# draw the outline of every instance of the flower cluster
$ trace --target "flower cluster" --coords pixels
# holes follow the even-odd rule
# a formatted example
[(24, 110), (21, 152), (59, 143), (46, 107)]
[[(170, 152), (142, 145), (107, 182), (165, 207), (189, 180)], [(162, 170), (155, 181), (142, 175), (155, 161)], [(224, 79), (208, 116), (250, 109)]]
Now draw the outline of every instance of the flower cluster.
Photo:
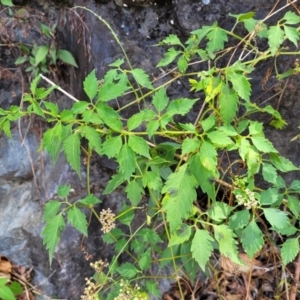
[(96, 285), (92, 278), (85, 278), (86, 282), (86, 286), (84, 290), (84, 294), (81, 297), (82, 300), (94, 300), (94, 294), (96, 291)]
[(147, 300), (148, 298), (148, 296), (143, 295), (140, 291), (140, 287), (136, 284), (133, 289), (126, 281), (121, 280), (120, 287), (120, 293), (116, 298), (115, 296), (114, 300)]
[(108, 263), (103, 262), (102, 260), (99, 260), (93, 263), (90, 263), (90, 265), (96, 272), (101, 273), (103, 269), (103, 268), (108, 266)]
[(101, 229), (104, 233), (108, 233), (109, 232), (114, 228), (115, 228), (115, 214), (113, 213), (112, 212), (110, 208), (106, 210), (102, 210), (100, 213), (100, 222), (102, 225), (102, 229)]
[(236, 196), (237, 203), (240, 205), (244, 205), (247, 209), (250, 209), (257, 206), (258, 202), (255, 197), (255, 195), (253, 191), (251, 191), (247, 188), (246, 187), (244, 195), (239, 194), (237, 195)]

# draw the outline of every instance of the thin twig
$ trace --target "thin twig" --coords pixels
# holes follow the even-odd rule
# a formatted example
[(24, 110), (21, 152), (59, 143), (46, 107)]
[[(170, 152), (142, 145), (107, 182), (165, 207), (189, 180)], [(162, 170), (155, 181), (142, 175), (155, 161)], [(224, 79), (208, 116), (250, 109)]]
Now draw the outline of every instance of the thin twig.
[(67, 96), (72, 100), (76, 102), (77, 102), (81, 101), (79, 100), (64, 90), (58, 86), (52, 81), (46, 77), (44, 75), (40, 74), (40, 77), (46, 81), (53, 86), (54, 86), (60, 91)]
[(296, 300), (297, 290), (299, 288), (300, 270), (300, 254), (299, 252), (297, 262), (294, 264), (296, 265), (294, 278), (294, 282), (291, 287), (290, 294), (290, 300)]

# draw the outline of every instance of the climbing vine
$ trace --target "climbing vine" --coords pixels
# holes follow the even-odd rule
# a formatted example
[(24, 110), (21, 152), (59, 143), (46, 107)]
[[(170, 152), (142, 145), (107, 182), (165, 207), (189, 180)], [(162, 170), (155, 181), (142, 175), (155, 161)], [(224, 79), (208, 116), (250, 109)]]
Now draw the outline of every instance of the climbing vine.
[[(286, 42), (298, 46), (300, 17), (289, 10), (275, 25), (267, 25), (265, 20), (256, 20), (253, 12), (231, 16), (236, 20), (232, 30), (225, 30), (216, 23), (193, 31), (187, 41), (183, 42), (175, 35), (171, 35), (162, 40), (158, 45), (168, 48), (156, 68), (172, 68), (173, 77), (164, 75), (165, 81), (158, 85), (142, 68), (132, 68), (126, 55), (110, 64), (106, 75), (99, 82), (94, 69), (84, 80), (83, 85), (88, 101), (74, 100), (74, 104), (69, 109), (59, 110), (57, 104), (48, 101), (48, 97), (57, 86), (43, 87), (39, 85), (42, 75), (38, 76), (31, 82), (30, 92), (24, 94), (24, 107), (12, 106), (7, 110), (0, 108), (0, 128), (10, 138), (10, 123), (26, 116), (37, 115), (49, 123), (49, 128), (43, 134), (41, 148), (46, 150), (55, 163), (60, 152), (64, 153), (68, 162), (80, 177), (84, 167), (82, 154), (84, 152), (87, 176), (87, 196), (71, 203), (68, 199), (71, 186), (62, 185), (57, 192), (59, 199), (49, 201), (44, 208), (45, 227), (42, 233), (51, 263), (62, 232), (68, 222), (87, 237), (88, 221), (83, 209), (90, 209), (99, 221), (103, 235), (103, 241), (114, 246), (115, 253), (110, 262), (99, 261), (92, 264), (96, 274), (93, 278), (88, 280), (82, 299), (125, 299), (148, 299), (148, 295), (159, 295), (158, 280), (160, 276), (153, 276), (152, 269), (160, 270), (167, 266), (172, 270), (170, 277), (178, 280), (186, 274), (191, 281), (196, 279), (199, 268), (208, 275), (214, 272), (210, 262), (215, 253), (235, 264), (243, 266), (257, 257), (265, 244), (274, 243), (283, 266), (294, 260), (299, 252), (299, 203), (300, 181), (295, 179), (289, 186), (284, 180), (282, 173), (300, 170), (292, 162), (280, 155), (272, 143), (265, 135), (264, 124), (256, 119), (257, 114), (268, 114), (271, 118), (270, 124), (276, 131), (281, 129), (287, 124), (279, 112), (270, 105), (261, 106), (251, 100), (252, 90), (250, 76), (260, 62), (284, 56), (293, 56), (300, 53), (285, 49)], [(107, 195), (123, 184), (127, 198), (119, 212), (114, 212), (109, 209), (99, 212), (95, 209), (102, 201), (90, 192), (90, 163), (93, 154), (114, 159), (118, 167), (102, 194)], [(179, 80), (187, 80), (191, 91), (191, 98), (181, 97), (172, 100), (168, 95), (168, 87)], [(276, 75), (279, 80), (298, 73), (300, 68), (296, 65), (285, 73)], [(112, 104), (123, 97), (131, 97), (131, 101), (115, 110)], [(138, 106), (140, 110), (126, 119), (122, 113), (132, 106)], [(192, 121), (186, 121), (193, 108), (198, 112)], [(247, 33), (239, 37), (236, 28), (244, 27)], [(128, 254), (128, 261), (122, 263), (119, 259), (122, 253)], [(135, 218), (139, 218), (139, 226), (133, 225)], [(207, 196), (199, 200), (200, 191)], [(285, 238), (276, 240), (274, 234)], [(183, 292), (179, 283), (181, 297)]]

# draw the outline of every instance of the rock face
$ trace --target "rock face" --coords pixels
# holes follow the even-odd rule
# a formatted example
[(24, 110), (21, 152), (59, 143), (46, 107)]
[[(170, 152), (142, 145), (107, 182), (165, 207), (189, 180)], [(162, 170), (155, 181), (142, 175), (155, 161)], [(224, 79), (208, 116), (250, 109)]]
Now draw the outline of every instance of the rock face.
[[(75, 191), (72, 195), (73, 200), (85, 196), (85, 171), (82, 169), (82, 182), (70, 168), (63, 157), (59, 157), (57, 165), (53, 165), (46, 154), (38, 151), (43, 124), (34, 119), (14, 126), (12, 130), (13, 139), (9, 140), (1, 134), (0, 143), (0, 254), (8, 257), (19, 265), (34, 266), (36, 275), (33, 284), (37, 286), (43, 295), (67, 299), (79, 299), (84, 287), (84, 278), (92, 275), (92, 271), (85, 260), (86, 253), (92, 255), (94, 260), (109, 257), (109, 248), (101, 242), (99, 228), (93, 219), (89, 231), (90, 237), (82, 242), (82, 236), (72, 228), (67, 228), (56, 251), (53, 265), (49, 265), (48, 255), (41, 238), (43, 205), (56, 194), (58, 184), (71, 184)], [(172, 32), (186, 37), (190, 31), (216, 21), (223, 26), (232, 25), (233, 20), (227, 17), (228, 12), (239, 13), (257, 9), (258, 17), (264, 17), (272, 7), (272, 1), (215, 0), (135, 1), (102, 1), (74, 0), (65, 2), (69, 6), (86, 6), (106, 20), (118, 35), (133, 65), (145, 69), (150, 75), (163, 54), (163, 48), (152, 46)], [(83, 99), (82, 81), (88, 72), (95, 68), (100, 79), (107, 70), (106, 66), (122, 56), (122, 52), (108, 29), (100, 20), (90, 13), (79, 8), (75, 12), (47, 1), (37, 0), (24, 7), (30, 12), (39, 15), (39, 20), (44, 23), (50, 22), (58, 22), (57, 37), (62, 47), (72, 52), (79, 65), (79, 70), (68, 70), (58, 76), (59, 84), (79, 99)], [(300, 110), (297, 100), (299, 96), (298, 83), (297, 79), (293, 77), (280, 98), (273, 98), (277, 103), (283, 116), (289, 124), (283, 131), (270, 131), (269, 136), (281, 153), (299, 165), (299, 142), (290, 144), (289, 140), (298, 133), (299, 116)], [(100, 196), (116, 164), (102, 158), (93, 165), (93, 190), (103, 201), (105, 207), (108, 200), (111, 207), (117, 208), (122, 200), (124, 194), (116, 192), (104, 199)], [(14, 103), (18, 106), (22, 92), (21, 82), (16, 74), (7, 73), (6, 78), (9, 82), (0, 80), (0, 107), (5, 109)], [(35, 24), (29, 20), (26, 29), (26, 39), (22, 28), (18, 27), (11, 28), (13, 34), (9, 38), (14, 42), (39, 43), (41, 36), (35, 29)], [(253, 75), (254, 89), (254, 98), (261, 94), (261, 82), (269, 66), (264, 66)], [(7, 63), (0, 68), (12, 67), (14, 59), (10, 48), (0, 47), (1, 58)], [(55, 92), (55, 101), (62, 107), (70, 107), (70, 100)], [(189, 91), (181, 86), (168, 92), (172, 95), (188, 95)], [(264, 100), (275, 93), (271, 90), (264, 93)], [(280, 67), (284, 68), (284, 63)]]

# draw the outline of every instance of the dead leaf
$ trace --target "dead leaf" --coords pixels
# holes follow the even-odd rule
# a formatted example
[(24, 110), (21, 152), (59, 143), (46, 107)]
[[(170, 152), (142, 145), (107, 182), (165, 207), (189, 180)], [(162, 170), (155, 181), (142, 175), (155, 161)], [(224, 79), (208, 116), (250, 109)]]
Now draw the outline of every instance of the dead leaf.
[(0, 272), (6, 273), (10, 273), (12, 269), (12, 265), (10, 261), (5, 257), (4, 256), (0, 256)]

